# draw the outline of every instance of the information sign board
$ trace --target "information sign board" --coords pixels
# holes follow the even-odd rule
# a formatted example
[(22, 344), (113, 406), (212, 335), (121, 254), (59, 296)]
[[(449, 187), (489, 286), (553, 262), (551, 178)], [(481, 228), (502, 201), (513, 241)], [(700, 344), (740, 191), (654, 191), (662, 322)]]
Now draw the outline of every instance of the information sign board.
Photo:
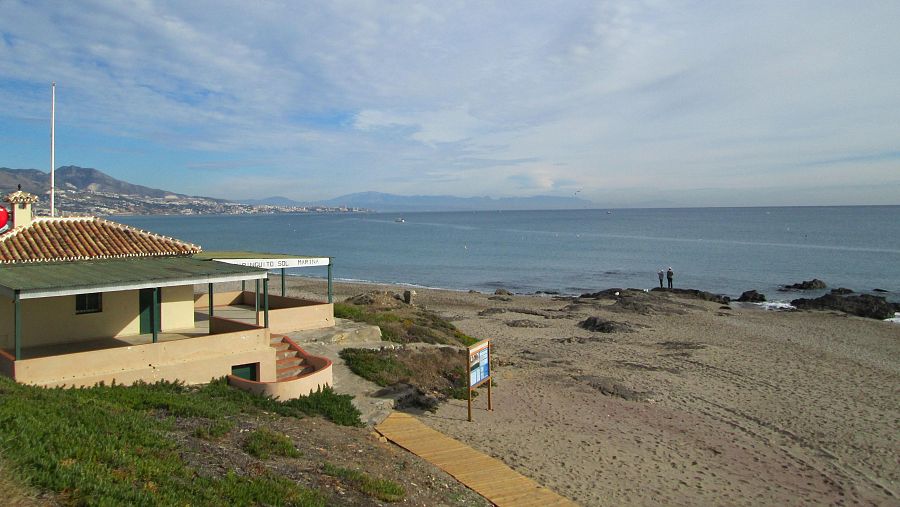
[(469, 349), (469, 376), (470, 374), (469, 384), (471, 388), (476, 387), (490, 377), (489, 342), (483, 342), (482, 345), (476, 348), (474, 347)]
[(492, 410), (491, 375), (491, 342), (488, 338), (468, 347), (467, 365), (468, 369), (468, 421), (472, 422), (472, 390), (482, 384), (487, 383), (488, 397), (488, 410)]

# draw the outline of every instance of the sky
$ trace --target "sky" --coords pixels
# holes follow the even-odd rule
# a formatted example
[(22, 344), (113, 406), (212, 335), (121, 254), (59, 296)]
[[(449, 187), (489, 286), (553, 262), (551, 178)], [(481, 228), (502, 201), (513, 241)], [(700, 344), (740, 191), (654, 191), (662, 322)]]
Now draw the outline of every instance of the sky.
[(0, 167), (49, 169), (50, 82), (56, 81), (56, 164), (94, 167), (126, 181), (182, 193), (237, 199), (278, 195), (308, 202), (366, 190), (400, 194), (510, 197), (537, 195), (578, 196), (604, 207), (900, 204), (900, 1), (655, 1), (308, 1), (0, 1)]

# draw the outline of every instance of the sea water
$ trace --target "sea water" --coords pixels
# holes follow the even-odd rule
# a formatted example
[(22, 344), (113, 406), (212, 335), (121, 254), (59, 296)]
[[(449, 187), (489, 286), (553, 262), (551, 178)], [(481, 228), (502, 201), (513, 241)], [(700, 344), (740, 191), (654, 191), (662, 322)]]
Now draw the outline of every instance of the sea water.
[[(673, 267), (675, 287), (694, 288), (737, 297), (744, 290), (756, 289), (772, 300), (788, 300), (798, 295), (778, 292), (779, 286), (819, 277), (831, 287), (846, 287), (863, 293), (882, 288), (891, 301), (900, 299), (900, 206), (863, 206), (859, 207), (793, 207), (460, 212), (369, 214), (294, 214), (211, 216), (149, 216), (115, 217), (120, 222), (201, 245), (206, 250), (243, 250), (333, 257), (335, 278), (490, 292), (500, 287), (519, 293), (542, 292), (576, 294), (614, 287), (651, 288), (658, 285), (657, 270)], [(323, 268), (300, 268), (290, 274), (324, 276)]]

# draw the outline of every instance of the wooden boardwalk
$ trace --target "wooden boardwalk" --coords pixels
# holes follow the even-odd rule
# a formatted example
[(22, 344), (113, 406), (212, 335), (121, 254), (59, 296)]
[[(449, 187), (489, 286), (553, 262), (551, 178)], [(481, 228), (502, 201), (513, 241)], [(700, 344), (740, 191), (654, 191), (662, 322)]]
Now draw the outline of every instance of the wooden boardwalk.
[(498, 506), (575, 506), (576, 504), (513, 470), (500, 461), (484, 454), (427, 426), (411, 415), (395, 412), (374, 428), (389, 440), (441, 468), (462, 483)]

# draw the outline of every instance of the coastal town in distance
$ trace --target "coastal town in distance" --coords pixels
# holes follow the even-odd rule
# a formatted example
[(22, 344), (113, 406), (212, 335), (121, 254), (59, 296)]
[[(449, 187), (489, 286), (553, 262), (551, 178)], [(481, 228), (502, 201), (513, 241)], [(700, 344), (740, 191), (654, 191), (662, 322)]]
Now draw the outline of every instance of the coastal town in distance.
[[(95, 192), (76, 190), (57, 190), (58, 212), (63, 215), (94, 215), (99, 216), (122, 215), (199, 215), (208, 214), (231, 215), (292, 213), (367, 213), (370, 209), (340, 206), (302, 205), (248, 204), (195, 196), (183, 196), (172, 194), (161, 197), (130, 195), (99, 191)], [(49, 214), (49, 209), (37, 208), (38, 214)]]

